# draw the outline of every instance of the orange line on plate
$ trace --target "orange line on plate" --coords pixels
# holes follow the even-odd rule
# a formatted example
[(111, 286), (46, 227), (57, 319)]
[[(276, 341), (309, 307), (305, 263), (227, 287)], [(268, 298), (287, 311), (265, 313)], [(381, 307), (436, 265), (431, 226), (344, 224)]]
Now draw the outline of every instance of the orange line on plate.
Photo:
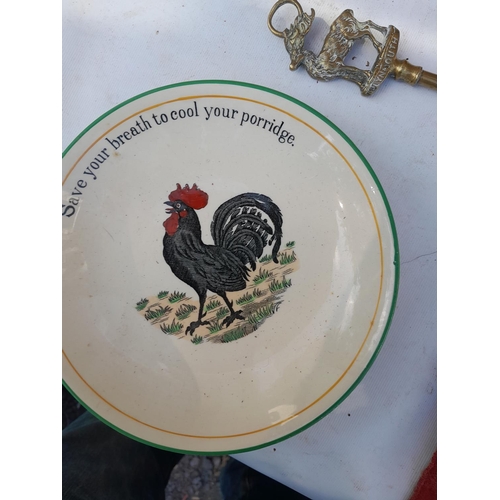
[(111, 131), (128, 120), (146, 111), (174, 102), (194, 99), (211, 98), (223, 98), (240, 100), (254, 103), (274, 109), (289, 116), (307, 127), (319, 136), (335, 150), (348, 166), (360, 185), (366, 197), (375, 222), (379, 244), (381, 270), (379, 291), (375, 311), (372, 317), (368, 331), (356, 355), (336, 382), (310, 404), (293, 415), (273, 424), (257, 430), (237, 434), (217, 436), (203, 436), (180, 433), (159, 428), (144, 422), (124, 412), (108, 401), (93, 389), (78, 371), (63, 350), (63, 354), (73, 370), (89, 389), (97, 396), (116, 411), (134, 421), (152, 429), (178, 436), (202, 439), (216, 439), (242, 437), (264, 431), (285, 423), (291, 420), (314, 406), (337, 386), (353, 366), (366, 343), (373, 327), (380, 303), (382, 293), (384, 268), (382, 243), (380, 229), (373, 205), (366, 189), (358, 175), (347, 159), (332, 142), (309, 124), (296, 116), (275, 106), (257, 100), (241, 97), (222, 95), (198, 95), (178, 98), (173, 100), (163, 102), (143, 109), (122, 120), (109, 129), (91, 144), (80, 156), (73, 165), (63, 180), (63, 185), (76, 166), (93, 146)]

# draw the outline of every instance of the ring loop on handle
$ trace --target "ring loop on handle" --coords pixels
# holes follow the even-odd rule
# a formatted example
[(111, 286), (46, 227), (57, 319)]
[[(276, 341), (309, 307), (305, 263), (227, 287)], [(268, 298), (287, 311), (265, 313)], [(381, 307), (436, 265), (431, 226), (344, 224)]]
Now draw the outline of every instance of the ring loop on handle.
[(275, 35), (281, 38), (284, 38), (284, 33), (276, 30), (272, 24), (272, 19), (278, 9), (282, 6), (286, 4), (290, 4), (294, 5), (297, 9), (299, 15), (303, 15), (303, 11), (301, 6), (297, 0), (278, 0), (273, 6), (269, 14), (268, 19), (268, 26), (271, 32)]

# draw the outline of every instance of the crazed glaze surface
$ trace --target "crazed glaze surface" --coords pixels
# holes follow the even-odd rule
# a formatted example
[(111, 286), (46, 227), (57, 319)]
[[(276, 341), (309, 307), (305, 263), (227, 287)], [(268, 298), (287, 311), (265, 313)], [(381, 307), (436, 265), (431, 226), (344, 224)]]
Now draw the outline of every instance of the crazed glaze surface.
[[(343, 135), (318, 114), (284, 96), (257, 87), (209, 82), (175, 86), (143, 95), (110, 112), (85, 132), (67, 151), (63, 160), (63, 373), (64, 382), (93, 411), (116, 428), (138, 439), (171, 449), (209, 453), (250, 449), (278, 440), (302, 429), (337, 404), (358, 381), (379, 347), (394, 307), (397, 284), (397, 242), (383, 194), (363, 158)], [(216, 208), (241, 193), (261, 193), (271, 198), (283, 214), (281, 253), (301, 260), (292, 273), (279, 276), (291, 282), (280, 298), (279, 308), (255, 329), (230, 342), (214, 342), (206, 331), (200, 344), (183, 334), (192, 320), (186, 308), (177, 316), (180, 305), (200, 307), (194, 289), (176, 276), (163, 258), (165, 204), (176, 184), (195, 183), (209, 195), (207, 206), (197, 211), (203, 244), (213, 245), (210, 227)], [(268, 277), (257, 286), (268, 298), (275, 295)], [(256, 274), (265, 269), (266, 249), (256, 264)], [(184, 326), (172, 335), (167, 328), (174, 320)], [(172, 310), (161, 314), (169, 303)]]

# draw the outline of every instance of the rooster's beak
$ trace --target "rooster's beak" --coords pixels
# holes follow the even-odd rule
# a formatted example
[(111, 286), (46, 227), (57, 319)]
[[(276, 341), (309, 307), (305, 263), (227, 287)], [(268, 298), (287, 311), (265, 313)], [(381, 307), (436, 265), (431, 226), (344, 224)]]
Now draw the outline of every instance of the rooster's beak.
[(175, 203), (168, 201), (167, 201), (163, 203), (171, 207), (166, 209), (166, 213), (173, 213), (176, 211), (173, 208), (173, 204)]

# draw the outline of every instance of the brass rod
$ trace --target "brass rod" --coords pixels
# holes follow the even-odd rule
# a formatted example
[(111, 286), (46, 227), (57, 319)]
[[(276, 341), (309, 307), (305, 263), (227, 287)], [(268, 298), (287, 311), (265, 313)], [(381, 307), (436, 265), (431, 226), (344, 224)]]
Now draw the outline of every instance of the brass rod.
[(428, 88), (437, 90), (437, 75), (433, 73), (428, 72), (424, 70), (420, 78), (417, 83), (419, 85)]
[(437, 89), (437, 75), (423, 70), (422, 67), (413, 65), (406, 60), (402, 60), (395, 58), (392, 64), (392, 76), (397, 80), (401, 80), (412, 85), (418, 85), (433, 89)]

